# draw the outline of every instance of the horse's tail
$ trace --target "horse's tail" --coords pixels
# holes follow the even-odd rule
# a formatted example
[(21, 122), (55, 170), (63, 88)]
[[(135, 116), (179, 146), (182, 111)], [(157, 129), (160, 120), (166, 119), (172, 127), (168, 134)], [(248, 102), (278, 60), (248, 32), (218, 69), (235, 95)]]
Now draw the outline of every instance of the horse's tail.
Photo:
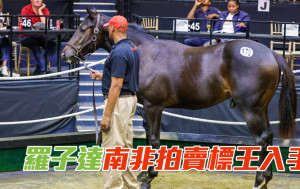
[(273, 51), (273, 54), (276, 59), (279, 66), (279, 67), (283, 73), (282, 78), (282, 87), (280, 96), (279, 113), (280, 126), (279, 127), (279, 133), (280, 137), (285, 139), (288, 138), (292, 138), (294, 137), (295, 129), (295, 120), (297, 109), (297, 97), (295, 87), (294, 75), (292, 71), (288, 65), (286, 61), (282, 56), (278, 54)]

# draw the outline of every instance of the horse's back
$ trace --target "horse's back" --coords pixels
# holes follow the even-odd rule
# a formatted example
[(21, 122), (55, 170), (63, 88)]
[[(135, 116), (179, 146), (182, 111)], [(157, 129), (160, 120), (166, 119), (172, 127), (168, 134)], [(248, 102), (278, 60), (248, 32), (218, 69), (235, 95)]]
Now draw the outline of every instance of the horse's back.
[(278, 69), (278, 65), (274, 56), (272, 52), (269, 48), (262, 44), (251, 40), (247, 40), (245, 39), (243, 40), (233, 40), (226, 43), (225, 44), (222, 56), (225, 61), (229, 61), (228, 60), (232, 61), (232, 66), (242, 69), (246, 67), (245, 69), (249, 67), (253, 67), (259, 69), (263, 66), (268, 66), (277, 67)]

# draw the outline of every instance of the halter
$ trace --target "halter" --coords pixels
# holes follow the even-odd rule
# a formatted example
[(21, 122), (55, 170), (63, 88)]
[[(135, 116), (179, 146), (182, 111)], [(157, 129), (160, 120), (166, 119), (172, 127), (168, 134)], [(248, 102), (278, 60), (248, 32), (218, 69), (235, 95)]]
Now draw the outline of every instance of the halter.
[[(94, 29), (94, 33), (92, 37), (81, 46), (76, 47), (76, 46), (68, 42), (67, 45), (73, 48), (76, 52), (74, 56), (76, 58), (79, 60), (82, 60), (83, 64), (85, 67), (87, 69), (91, 71), (91, 70), (87, 65), (84, 60), (85, 60), (83, 53), (82, 55), (82, 50), (88, 45), (91, 43), (94, 45), (94, 51), (98, 50), (97, 49), (97, 43), (96, 45), (97, 36), (99, 32), (101, 33), (103, 32), (99, 30), (101, 14), (100, 16), (98, 13), (97, 17), (97, 21), (96, 25)], [(93, 100), (94, 118), (95, 122), (96, 140), (96, 144), (99, 144), (101, 139), (102, 139), (102, 132), (107, 133), (110, 129), (110, 125), (106, 131), (105, 131), (100, 128), (100, 133), (99, 135), (98, 129), (98, 125), (96, 107), (95, 94), (94, 92), (95, 80), (93, 80)], [(108, 43), (107, 38), (105, 39), (105, 43)], [(89, 54), (91, 54), (90, 52)]]
[(85, 59), (83, 53), (82, 55), (82, 50), (91, 43), (94, 45), (94, 51), (98, 50), (97, 49), (97, 43), (96, 45), (97, 36), (99, 32), (101, 33), (103, 32), (99, 30), (100, 22), (101, 15), (99, 13), (97, 16), (97, 22), (95, 27), (94, 30), (93, 36), (81, 46), (78, 46), (78, 47), (68, 42), (67, 45), (71, 47), (76, 51), (75, 56), (75, 57), (84, 61)]

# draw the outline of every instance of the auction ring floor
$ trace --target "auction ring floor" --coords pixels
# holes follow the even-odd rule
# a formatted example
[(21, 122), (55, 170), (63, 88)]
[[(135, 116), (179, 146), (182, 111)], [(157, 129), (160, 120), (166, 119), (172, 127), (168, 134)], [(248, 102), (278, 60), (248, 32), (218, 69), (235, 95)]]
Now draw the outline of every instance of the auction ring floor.
[[(86, 188), (91, 189), (103, 189), (102, 172), (75, 172), (75, 166), (69, 166), (66, 171), (62, 172), (53, 171), (53, 169), (47, 172), (22, 172), (24, 171), (6, 172), (0, 173), (0, 188), (14, 188), (12, 189), (21, 188), (43, 188), (60, 189), (67, 188), (82, 189)], [(182, 171), (178, 172), (160, 172), (158, 177), (153, 180), (151, 189), (159, 189), (163, 188), (174, 189), (179, 189), (183, 188), (190, 189), (223, 189), (240, 188), (238, 189), (252, 188), (255, 180), (255, 172), (248, 173), (234, 172), (212, 172), (208, 171), (204, 172), (190, 171), (185, 172)], [(268, 185), (268, 188), (273, 189), (300, 189), (300, 174), (296, 174), (274, 173), (274, 176)]]

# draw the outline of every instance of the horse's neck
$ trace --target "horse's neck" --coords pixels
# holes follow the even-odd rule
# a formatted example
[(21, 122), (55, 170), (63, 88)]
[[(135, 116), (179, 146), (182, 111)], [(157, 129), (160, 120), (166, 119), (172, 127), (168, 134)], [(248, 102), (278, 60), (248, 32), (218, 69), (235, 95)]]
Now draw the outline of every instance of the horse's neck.
[[(128, 37), (132, 43), (136, 45), (138, 47), (139, 47), (145, 43), (146, 42), (142, 42), (138, 40), (137, 40), (134, 38), (132, 38), (128, 36)], [(108, 43), (110, 44), (105, 44), (101, 47), (110, 53), (112, 49), (112, 46), (115, 44), (112, 43)]]
[(109, 41), (105, 41), (105, 42), (102, 48), (109, 52), (110, 53), (112, 49), (113, 44)]
[(136, 33), (133, 33), (129, 32), (127, 33), (128, 37), (132, 43), (134, 43), (137, 47), (149, 44), (150, 42), (151, 44), (151, 40), (150, 40), (146, 37), (145, 37)]
[[(134, 34), (134, 33), (129, 32), (126, 34), (128, 34), (127, 36), (133, 44), (135, 44), (138, 48), (145, 45), (147, 46), (148, 45), (151, 43), (152, 43), (154, 42), (142, 36)], [(103, 46), (101, 47), (103, 48), (109, 52), (110, 53), (112, 49), (113, 43), (113, 41), (111, 40), (107, 40)], [(106, 44), (107, 43), (109, 44)]]

